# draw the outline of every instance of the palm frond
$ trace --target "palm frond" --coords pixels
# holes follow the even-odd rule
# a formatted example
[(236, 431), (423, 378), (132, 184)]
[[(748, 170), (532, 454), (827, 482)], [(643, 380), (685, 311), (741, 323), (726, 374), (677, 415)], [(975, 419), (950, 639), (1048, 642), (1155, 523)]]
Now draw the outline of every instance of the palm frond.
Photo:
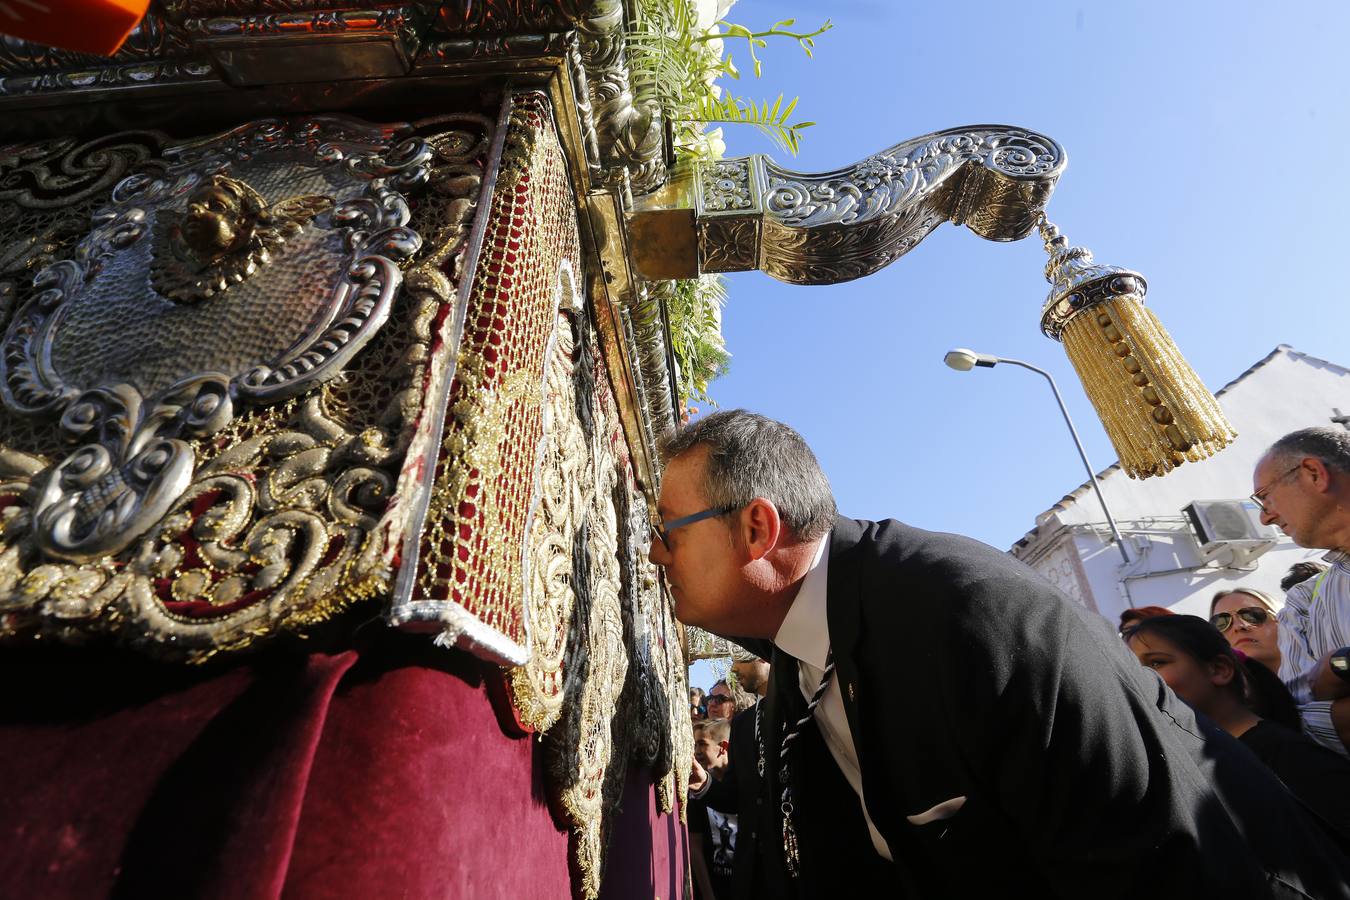
[(800, 151), (801, 130), (813, 126), (813, 122), (790, 123), (789, 119), (799, 99), (794, 98), (784, 107), (783, 102), (784, 98), (781, 93), (771, 107), (767, 100), (758, 105), (752, 101), (729, 94), (723, 98), (701, 97), (689, 116), (698, 122), (713, 123), (747, 124), (754, 126), (767, 136), (779, 147), (794, 156)]
[[(793, 39), (811, 57), (815, 38), (832, 27), (829, 21), (813, 32), (792, 32), (793, 19), (776, 22), (769, 30), (760, 32), (723, 20), (701, 28), (694, 0), (638, 0), (626, 44), (630, 81), (637, 94), (657, 100), (674, 131), (677, 159), (711, 159), (722, 156), (720, 133), (709, 125), (748, 125), (762, 131), (777, 147), (794, 156), (799, 150), (803, 130), (815, 123), (790, 121), (798, 101), (779, 96), (773, 101), (757, 101), (723, 92), (716, 82), (725, 78), (738, 81), (741, 74), (724, 48), (745, 39), (755, 77), (762, 75), (762, 64), (756, 52), (770, 39)], [(726, 299), (726, 287), (721, 275), (709, 275), (677, 282), (666, 306), (681, 399), (716, 405), (708, 395), (709, 383), (727, 370), (730, 358), (721, 333), (721, 308)]]

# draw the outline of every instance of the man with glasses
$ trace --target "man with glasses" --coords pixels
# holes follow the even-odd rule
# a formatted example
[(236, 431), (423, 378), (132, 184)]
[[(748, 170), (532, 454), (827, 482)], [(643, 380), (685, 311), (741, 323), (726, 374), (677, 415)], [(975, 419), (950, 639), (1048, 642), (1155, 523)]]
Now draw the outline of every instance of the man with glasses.
[(1010, 556), (963, 537), (923, 531), (894, 521), (866, 522), (837, 517), (829, 484), (801, 436), (784, 424), (741, 410), (723, 410), (698, 420), (668, 441), (651, 560), (663, 568), (679, 620), (730, 638), (772, 663), (755, 750), (773, 826), (758, 844), (763, 877), (754, 896), (831, 896), (844, 885), (856, 896), (1240, 897), (1350, 897), (1350, 863), (1270, 772), (1228, 735), (1194, 714), (1130, 653), (1103, 619), (1070, 600)]
[(1262, 523), (1277, 525), (1300, 547), (1330, 550), (1325, 559), (1331, 568), (1317, 577), (1290, 587), (1284, 608), (1279, 613), (1280, 675), (1299, 704), (1305, 729), (1315, 741), (1344, 755), (1350, 755), (1350, 617), (1350, 433), (1341, 428), (1317, 427), (1298, 430), (1276, 441), (1257, 464), (1253, 477), (1255, 490), (1251, 498), (1260, 506)]

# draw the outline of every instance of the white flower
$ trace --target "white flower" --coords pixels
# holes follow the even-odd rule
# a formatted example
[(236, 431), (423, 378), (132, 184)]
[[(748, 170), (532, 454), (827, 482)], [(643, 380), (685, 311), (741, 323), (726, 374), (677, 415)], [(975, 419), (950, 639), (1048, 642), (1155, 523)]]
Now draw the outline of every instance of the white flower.
[(709, 130), (705, 133), (703, 137), (710, 156), (713, 158), (720, 158), (724, 156), (726, 152), (726, 145), (723, 136), (723, 131), (721, 127)]
[(695, 10), (697, 26), (701, 31), (705, 31), (712, 27), (715, 23), (725, 17), (735, 0), (692, 0)]

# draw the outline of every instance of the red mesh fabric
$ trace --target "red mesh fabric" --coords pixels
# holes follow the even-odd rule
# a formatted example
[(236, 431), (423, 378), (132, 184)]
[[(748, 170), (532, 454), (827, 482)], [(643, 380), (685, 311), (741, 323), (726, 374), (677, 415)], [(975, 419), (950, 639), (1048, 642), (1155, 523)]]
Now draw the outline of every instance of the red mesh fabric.
[(420, 599), (452, 600), (519, 645), (528, 644), (521, 601), (524, 591), (521, 558), (535, 492), (535, 476), (544, 424), (542, 397), (545, 359), (556, 322), (558, 272), (564, 260), (576, 260), (579, 254), (575, 209), (561, 149), (552, 138), (552, 123), (540, 94), (517, 94), (466, 321), (449, 406), (419, 570), (418, 589)]

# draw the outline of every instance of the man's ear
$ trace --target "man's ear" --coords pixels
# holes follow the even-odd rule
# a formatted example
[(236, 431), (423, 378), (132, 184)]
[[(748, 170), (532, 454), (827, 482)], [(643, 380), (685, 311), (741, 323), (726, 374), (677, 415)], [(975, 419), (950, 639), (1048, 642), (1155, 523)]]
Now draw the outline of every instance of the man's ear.
[(764, 498), (756, 498), (741, 510), (738, 520), (741, 543), (746, 548), (751, 561), (756, 561), (766, 556), (775, 549), (783, 536), (783, 525), (776, 508), (772, 502)]
[(719, 746), (723, 754), (729, 754), (729, 740), (724, 740), (719, 742)]
[(1317, 492), (1322, 493), (1328, 492), (1332, 489), (1331, 480), (1333, 475), (1323, 461), (1314, 457), (1306, 457), (1301, 462), (1301, 467), (1308, 470), (1311, 482)]

